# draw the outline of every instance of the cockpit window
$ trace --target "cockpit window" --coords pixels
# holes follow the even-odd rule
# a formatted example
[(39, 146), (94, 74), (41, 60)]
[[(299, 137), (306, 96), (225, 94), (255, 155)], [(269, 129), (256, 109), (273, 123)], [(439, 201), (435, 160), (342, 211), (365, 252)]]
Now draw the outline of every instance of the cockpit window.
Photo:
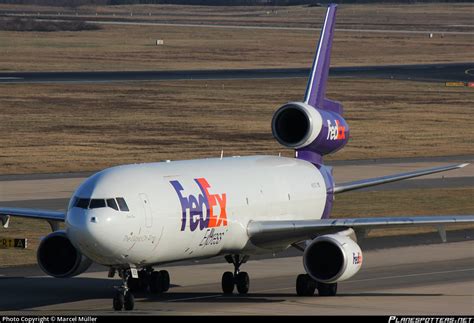
[(74, 206), (81, 208), (86, 209), (89, 207), (90, 199), (77, 198)]
[(124, 198), (119, 197), (118, 199), (117, 197), (117, 202), (119, 207), (121, 211), (127, 211), (128, 213), (129, 209), (124, 199)]
[(107, 204), (108, 207), (113, 208), (113, 209), (118, 211), (119, 210), (116, 202), (115, 199), (111, 198), (106, 200)]
[(76, 207), (84, 209), (92, 209), (108, 207), (113, 209), (117, 211), (124, 211), (128, 213), (129, 209), (123, 197), (118, 198), (100, 199), (92, 199), (75, 197), (72, 203), (72, 207)]
[(89, 206), (90, 209), (99, 208), (101, 208), (106, 207), (106, 203), (104, 199), (92, 199)]

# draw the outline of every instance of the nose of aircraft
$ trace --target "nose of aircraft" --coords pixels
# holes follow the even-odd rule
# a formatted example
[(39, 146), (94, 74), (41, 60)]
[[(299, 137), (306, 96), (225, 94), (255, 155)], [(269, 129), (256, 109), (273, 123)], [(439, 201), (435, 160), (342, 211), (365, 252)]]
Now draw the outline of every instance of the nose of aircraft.
[(88, 209), (72, 208), (68, 213), (66, 220), (66, 228), (68, 236), (75, 247), (79, 249), (82, 253), (94, 261), (101, 263), (114, 263), (120, 256), (119, 246), (117, 244), (120, 240), (119, 233), (113, 222), (113, 218), (107, 209), (96, 209), (92, 210)]

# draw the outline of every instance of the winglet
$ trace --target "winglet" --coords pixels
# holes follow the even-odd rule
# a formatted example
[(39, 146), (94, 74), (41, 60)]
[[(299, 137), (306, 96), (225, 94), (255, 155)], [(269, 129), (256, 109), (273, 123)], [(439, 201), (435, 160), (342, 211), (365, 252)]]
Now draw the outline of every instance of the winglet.
[(327, 82), (329, 73), (330, 59), (334, 32), (335, 20), (337, 8), (337, 4), (329, 4), (325, 20), (321, 33), (313, 64), (307, 86), (304, 102), (316, 108), (327, 110), (342, 114), (342, 105), (338, 102), (325, 99)]

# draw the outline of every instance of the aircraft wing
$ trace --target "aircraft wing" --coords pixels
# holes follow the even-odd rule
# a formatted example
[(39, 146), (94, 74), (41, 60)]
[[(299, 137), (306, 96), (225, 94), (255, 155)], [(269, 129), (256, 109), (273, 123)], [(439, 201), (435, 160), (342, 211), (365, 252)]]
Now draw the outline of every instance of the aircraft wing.
[(12, 208), (0, 207), (0, 219), (3, 225), (6, 229), (8, 226), (10, 217), (12, 216), (29, 218), (45, 220), (49, 222), (54, 232), (57, 227), (56, 222), (65, 222), (65, 213), (63, 212), (47, 210), (32, 209), (26, 208)]
[(319, 235), (339, 232), (348, 229), (353, 229), (356, 233), (374, 229), (401, 227), (402, 226), (432, 226), (441, 227), (447, 224), (466, 223), (474, 223), (474, 215), (441, 215), (439, 216), (422, 216), (388, 217), (355, 218), (335, 219), (304, 220), (282, 221), (253, 221), (248, 224), (247, 232), (250, 239), (256, 246), (266, 246), (283, 241), (288, 241), (289, 244), (298, 242), (309, 239), (312, 239)]
[(425, 169), (409, 172), (379, 177), (349, 182), (338, 184), (335, 186), (333, 191), (335, 194), (368, 187), (407, 179), (446, 171), (465, 167), (470, 164), (465, 163), (463, 164), (455, 164), (439, 167)]

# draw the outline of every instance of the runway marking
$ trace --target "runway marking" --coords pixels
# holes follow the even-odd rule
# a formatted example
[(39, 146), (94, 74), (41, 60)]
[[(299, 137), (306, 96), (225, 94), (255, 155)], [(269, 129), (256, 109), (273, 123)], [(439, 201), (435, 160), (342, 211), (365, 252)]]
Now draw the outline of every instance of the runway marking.
[(450, 273), (463, 272), (470, 271), (474, 271), (474, 268), (471, 268), (467, 269), (453, 270), (447, 271), (443, 271), (424, 273), (413, 274), (401, 275), (389, 276), (376, 278), (372, 278), (356, 280), (348, 281), (345, 283), (356, 282), (361, 282), (379, 280), (385, 279), (402, 278), (411, 277), (424, 276), (441, 274)]
[(465, 74), (468, 75), (474, 75), (474, 68), (470, 68), (470, 69), (465, 70)]
[[(474, 271), (474, 268), (470, 268), (468, 269), (464, 269), (447, 271), (443, 271), (424, 273), (413, 274), (403, 275), (399, 275), (382, 277), (363, 279), (346, 281), (345, 284), (349, 283), (353, 283), (371, 281), (388, 279), (399, 278), (413, 277), (422, 276), (434, 275), (438, 274), (453, 273), (470, 271)], [(279, 288), (256, 291), (256, 293), (275, 291), (282, 290), (288, 290), (296, 288), (294, 287), (288, 287), (286, 288)]]
[[(308, 31), (321, 30), (321, 28), (307, 27), (268, 26), (246, 25), (201, 24), (183, 23), (167, 23), (153, 22), (117, 21), (89, 20), (85, 20), (86, 23), (91, 23), (107, 25), (125, 25), (148, 26), (163, 26), (180, 27), (203, 28), (234, 29), (243, 29), (266, 30), (287, 30)], [(386, 33), (395, 34), (399, 33), (404, 34), (431, 34), (429, 33), (444, 34), (474, 35), (474, 32), (466, 31), (451, 31), (429, 30), (413, 30), (391, 29), (355, 29), (341, 28), (337, 31), (346, 32), (356, 32), (379, 33)], [(71, 21), (67, 19), (37, 19), (35, 20), (58, 22)]]
[(223, 295), (221, 294), (215, 294), (217, 295), (212, 295), (202, 296), (194, 297), (184, 298), (168, 300), (167, 302), (175, 302), (182, 301), (195, 300), (199, 299), (214, 298), (220, 297)]

